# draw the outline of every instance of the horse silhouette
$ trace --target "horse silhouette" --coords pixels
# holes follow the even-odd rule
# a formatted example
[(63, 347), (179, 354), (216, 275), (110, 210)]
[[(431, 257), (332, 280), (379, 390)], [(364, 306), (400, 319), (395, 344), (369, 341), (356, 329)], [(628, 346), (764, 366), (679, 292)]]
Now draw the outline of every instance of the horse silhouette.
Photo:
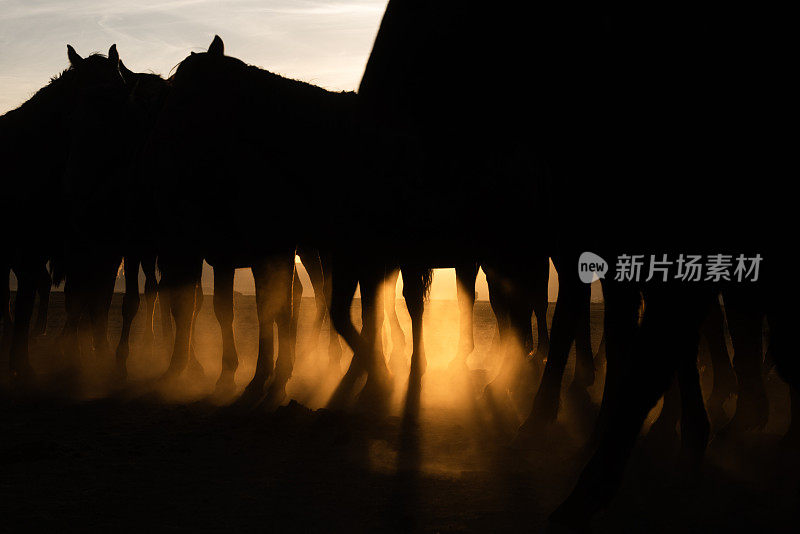
[[(253, 67), (223, 54), (224, 45), (217, 36), (206, 53), (189, 55), (178, 67), (172, 79), (172, 88), (148, 144), (147, 167), (141, 175), (153, 190), (157, 208), (159, 264), (176, 326), (175, 342), (168, 377), (178, 376), (186, 365), (191, 314), (194, 307), (191, 290), (197, 285), (203, 258), (215, 268), (215, 285), (219, 268), (227, 270), (229, 283), (234, 267), (251, 267), (255, 278), (260, 332), (256, 374), (244, 393), (246, 400), (273, 404), (281, 400), (293, 366), (292, 290), (295, 250), (303, 241), (306, 226), (320, 223), (294, 219), (291, 200), (299, 195), (297, 176), (330, 176), (331, 163), (345, 156), (338, 149), (347, 144), (342, 134), (351, 114), (353, 94), (333, 93)], [(224, 345), (222, 383), (232, 383), (238, 357)], [(278, 323), (279, 353), (273, 374), (273, 323)], [(228, 292), (215, 290), (215, 300)], [(306, 156), (311, 149), (316, 156), (312, 161)], [(276, 127), (266, 130), (262, 127), (269, 122)], [(312, 204), (312, 213), (321, 209)]]
[[(365, 132), (365, 178), (370, 181), (353, 208), (371, 222), (361, 225), (366, 252), (344, 242), (337, 243), (334, 260), (332, 315), (339, 331), (356, 352), (349, 370), (350, 384), (366, 372), (368, 377), (361, 395), (373, 399), (387, 396), (389, 383), (384, 364), (374, 349), (375, 327), (382, 318), (373, 316), (378, 297), (372, 294), (388, 272), (400, 268), (403, 274), (404, 295), (412, 320), (412, 377), (420, 377), (426, 366), (422, 341), (422, 312), (428, 270), (434, 268), (479, 263), (484, 266), (503, 339), (517, 341), (507, 345), (518, 347), (505, 357), (497, 382), (521, 391), (520, 382), (530, 373), (522, 367), (524, 338), (529, 337), (534, 266), (546, 260), (547, 254), (520, 243), (526, 211), (540, 182), (529, 178), (537, 173), (537, 163), (525, 146), (525, 139), (510, 134), (511, 110), (504, 107), (504, 99), (494, 86), (480, 88), (467, 84), (454, 88), (455, 80), (469, 72), (470, 62), (487, 60), (490, 54), (466, 37), (460, 16), (466, 12), (448, 3), (430, 11), (415, 3), (389, 2), (359, 88), (359, 125)], [(367, 317), (359, 337), (349, 318), (349, 306), (357, 282), (361, 285), (362, 311)], [(475, 104), (485, 99), (497, 104), (492, 111)], [(476, 204), (487, 213), (479, 220), (473, 215)], [(344, 216), (347, 204), (335, 216)]]
[[(86, 131), (100, 123), (103, 110), (124, 94), (124, 83), (117, 66), (118, 56), (114, 45), (109, 51), (109, 57), (96, 54), (83, 58), (68, 45), (70, 66), (20, 107), (2, 116), (0, 130), (7, 179), (2, 212), (13, 225), (4, 252), (17, 277), (18, 285), (10, 358), (11, 375), (14, 380), (26, 380), (33, 375), (28, 359), (28, 338), (35, 294), (42, 270), (49, 259), (63, 255), (64, 221), (68, 219), (69, 208), (60, 194), (51, 194), (63, 190), (65, 174), (75, 155), (76, 140)], [(46, 159), (38, 155), (43, 149), (50, 154)]]

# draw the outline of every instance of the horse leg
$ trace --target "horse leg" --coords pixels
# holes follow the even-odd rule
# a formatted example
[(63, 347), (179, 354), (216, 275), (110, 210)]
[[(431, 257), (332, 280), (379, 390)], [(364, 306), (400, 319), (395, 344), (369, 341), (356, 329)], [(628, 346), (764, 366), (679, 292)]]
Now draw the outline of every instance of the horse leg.
[[(274, 325), (280, 313), (291, 307), (286, 301), (291, 298), (292, 264), (286, 266), (274, 255), (254, 263), (252, 269), (254, 277), (256, 293), (257, 310), (259, 325), (259, 341), (258, 354), (255, 373), (253, 378), (245, 389), (243, 397), (249, 401), (259, 402), (264, 398), (266, 385), (273, 373), (274, 367)], [(285, 288), (289, 288), (288, 294)]]
[[(315, 305), (316, 306), (315, 317), (309, 335), (311, 351), (316, 350), (319, 342), (319, 336), (328, 312), (328, 308), (325, 289), (325, 276), (323, 271), (322, 262), (319, 251), (315, 249), (308, 249), (303, 247), (299, 247), (297, 253), (309, 276), (314, 293)], [(298, 277), (293, 282), (293, 291), (299, 291), (302, 295), (302, 287)], [(297, 305), (292, 307), (295, 314), (299, 314), (299, 306), (300, 302), (298, 300)]]
[[(331, 259), (329, 255), (320, 251), (319, 255), (323, 279), (323, 293), (326, 303), (326, 307), (325, 311), (326, 315), (330, 316), (330, 304), (332, 297), (333, 284), (332, 279), (332, 274)], [(328, 353), (329, 361), (329, 368), (335, 371), (337, 375), (341, 372), (341, 366), (342, 350), (338, 334), (331, 321), (329, 325)], [(314, 290), (316, 295), (317, 289), (315, 285)]]
[(274, 291), (283, 295), (278, 303), (280, 307), (277, 312), (275, 319), (278, 335), (278, 354), (275, 365), (275, 372), (273, 380), (268, 389), (265, 404), (266, 409), (270, 411), (278, 407), (286, 397), (286, 386), (292, 375), (295, 361), (297, 334), (297, 324), (296, 313), (293, 313), (295, 292), (294, 287), (295, 280), (299, 283), (299, 278), (296, 278), (297, 273), (294, 261), (294, 250), (284, 258), (278, 258), (273, 262)]
[(84, 312), (86, 308), (86, 299), (85, 295), (86, 287), (85, 274), (78, 269), (73, 272), (68, 272), (65, 281), (64, 289), (65, 311), (65, 322), (59, 337), (59, 342), (63, 358), (69, 366), (79, 366), (80, 358), (79, 329), (84, 318)]
[(533, 369), (527, 365), (526, 357), (532, 344), (531, 324), (532, 306), (532, 288), (529, 265), (515, 266), (513, 270), (507, 269), (516, 263), (511, 261), (501, 261), (496, 265), (484, 264), (492, 306), (497, 318), (501, 345), (504, 353), (499, 372), (495, 379), (487, 386), (490, 390), (499, 388), (523, 395), (533, 378)]
[(682, 354), (678, 363), (677, 374), (680, 393), (681, 409), (680, 423), (681, 433), (681, 449), (680, 458), (682, 466), (691, 473), (696, 473), (700, 467), (708, 443), (710, 432), (710, 425), (704, 402), (697, 365), (697, 346), (693, 355), (688, 352)]
[[(631, 332), (631, 324), (607, 323), (609, 373), (619, 373), (611, 378), (613, 389), (606, 388), (606, 414), (599, 429), (600, 439), (597, 449), (581, 474), (575, 488), (568, 497), (551, 516), (551, 520), (564, 524), (585, 526), (594, 514), (607, 506), (620, 484), (628, 458), (647, 414), (668, 388), (683, 358), (696, 361), (699, 339), (699, 329), (705, 314), (704, 299), (698, 292), (675, 287), (654, 289), (645, 294), (646, 308), (637, 338), (632, 342), (618, 338)], [(629, 310), (612, 311), (616, 298), (606, 291), (606, 305), (610, 315), (624, 317)], [(618, 360), (612, 367), (612, 352)], [(620, 347), (625, 353), (614, 353)]]
[[(389, 357), (389, 368), (394, 372), (404, 371), (409, 366), (405, 356), (406, 340), (396, 310), (396, 289), (400, 271), (394, 270), (389, 274), (384, 283), (383, 287), (385, 294), (382, 295), (383, 309), (388, 322), (392, 344), (392, 350)], [(404, 289), (405, 287), (405, 274), (404, 272)]]
[(158, 283), (156, 277), (156, 259), (154, 255), (143, 255), (141, 259), (142, 270), (145, 276), (144, 293), (144, 300), (145, 304), (144, 315), (146, 319), (144, 331), (144, 339), (145, 345), (151, 351), (155, 343), (154, 319), (155, 303), (157, 296), (157, 287)]
[[(588, 308), (590, 288), (588, 284), (584, 284), (577, 278), (574, 267), (577, 263), (577, 258), (569, 255), (555, 255), (553, 260), (558, 272), (562, 273), (559, 279), (559, 294), (554, 313), (551, 332), (550, 349), (539, 389), (535, 397), (532, 412), (522, 427), (533, 430), (556, 421), (560, 402), (560, 393), (564, 372), (577, 329), (583, 320), (582, 314), (588, 314)], [(580, 376), (577, 370), (580, 366), (576, 364), (576, 373)], [(583, 376), (589, 376), (588, 369)]]
[[(291, 293), (289, 297), (291, 314), (289, 318), (290, 322), (288, 326), (289, 331), (293, 332), (293, 339), (295, 339), (295, 347), (291, 350), (296, 353), (296, 342), (303, 292), (303, 287), (297, 269), (296, 264), (293, 264), (293, 273), (291, 285)], [(319, 329), (317, 326), (321, 327), (321, 323), (317, 325), (317, 319), (315, 316), (315, 323), (313, 327), (316, 331), (315, 335), (312, 339), (317, 340), (319, 336)], [(279, 345), (280, 343), (280, 333), (279, 335)]]
[(161, 342), (164, 347), (169, 347), (173, 342), (173, 321), (171, 315), (171, 307), (169, 300), (170, 292), (163, 286), (163, 274), (161, 280), (157, 286), (157, 297), (161, 326)]
[(2, 334), (0, 338), (0, 355), (4, 355), (9, 348), (12, 335), (13, 325), (10, 302), (10, 276), (11, 266), (4, 261), (0, 266), (0, 303), (0, 323), (3, 327)]
[(657, 419), (653, 423), (648, 432), (646, 439), (648, 446), (656, 448), (663, 451), (668, 450), (675, 444), (678, 436), (677, 427), (679, 422), (681, 422), (681, 390), (678, 382), (680, 378), (676, 375), (663, 396), (662, 408)]
[(92, 325), (92, 334), (96, 357), (105, 358), (112, 354), (108, 340), (108, 316), (117, 273), (122, 258), (118, 257), (104, 261), (99, 261), (94, 267), (86, 266), (87, 272), (95, 271), (92, 280), (92, 289), (87, 293), (89, 317)]
[(116, 352), (117, 373), (119, 378), (123, 380), (127, 377), (126, 363), (129, 356), (130, 346), (130, 334), (133, 321), (138, 311), (140, 300), (139, 292), (138, 273), (140, 261), (138, 257), (132, 256), (126, 256), (123, 260), (124, 275), (125, 281), (125, 293), (123, 297), (122, 310), (122, 325), (120, 337)]
[(17, 279), (17, 291), (15, 303), (14, 319), (10, 351), (10, 369), (12, 382), (23, 382), (29, 380), (34, 374), (29, 361), (29, 342), (30, 324), (34, 305), (38, 271), (38, 265), (34, 262), (29, 261), (13, 266)]
[(475, 285), (479, 267), (477, 263), (472, 262), (455, 266), (455, 271), (457, 283), (457, 299), (459, 311), (459, 339), (456, 357), (450, 362), (449, 367), (452, 369), (467, 370), (467, 357), (474, 351), (474, 319)]
[(385, 305), (382, 291), (384, 280), (382, 268), (369, 271), (361, 276), (360, 280), (362, 311), (362, 327), (361, 336), (365, 349), (362, 355), (367, 373), (367, 380), (362, 391), (359, 395), (359, 400), (362, 405), (366, 406), (383, 408), (390, 395), (392, 387), (391, 375), (387, 367), (383, 352), (379, 345), (381, 328), (383, 321)]
[(195, 307), (196, 289), (200, 282), (202, 267), (202, 260), (197, 259), (171, 258), (167, 261), (161, 260), (162, 277), (159, 289), (161, 294), (166, 294), (169, 310), (175, 322), (175, 331), (173, 349), (168, 368), (160, 381), (165, 381), (176, 379), (186, 368), (189, 362), (189, 357), (192, 332), (192, 325)]
[(548, 292), (550, 261), (549, 257), (545, 257), (534, 264), (532, 286), (532, 298), (533, 312), (536, 318), (537, 334), (537, 345), (536, 350), (533, 356), (537, 359), (545, 358), (549, 352), (550, 346), (550, 338), (547, 323), (548, 297)]
[(421, 269), (403, 267), (403, 295), (412, 321), (412, 351), (410, 369), (410, 380), (417, 383), (425, 372), (427, 365), (426, 357), (424, 353), (423, 332), (424, 294), (425, 290), (424, 281), (425, 271)]
[(204, 296), (201, 282), (199, 279), (195, 286), (195, 302), (191, 320), (191, 335), (189, 351), (189, 360), (187, 370), (193, 381), (202, 381), (205, 377), (205, 372), (203, 367), (197, 358), (196, 351), (197, 342), (196, 341), (196, 323), (204, 301)]
[(757, 293), (753, 290), (736, 287), (728, 289), (723, 293), (729, 330), (734, 351), (733, 365), (738, 381), (738, 396), (735, 412), (731, 420), (722, 431), (723, 434), (729, 432), (745, 432), (756, 429), (761, 429), (766, 425), (768, 417), (768, 401), (762, 375), (763, 358), (762, 353), (762, 322), (763, 314)]
[(720, 304), (718, 294), (714, 294), (709, 307), (709, 314), (702, 326), (701, 335), (706, 339), (709, 350), (713, 371), (713, 384), (712, 391), (707, 404), (711, 422), (719, 425), (727, 420), (723, 404), (736, 392), (736, 375), (731, 364), (724, 333), (724, 318)]
[(795, 309), (796, 295), (788, 295), (784, 285), (788, 283), (784, 279), (780, 285), (774, 298), (777, 302), (772, 303), (767, 310), (767, 319), (770, 331), (769, 338), (769, 350), (775, 364), (775, 369), (778, 374), (790, 387), (790, 423), (788, 431), (784, 438), (785, 442), (794, 447), (800, 446), (800, 363), (796, 356), (796, 350), (793, 343), (793, 334), (798, 322), (797, 313)]
[(350, 400), (357, 381), (366, 371), (362, 355), (364, 350), (363, 341), (351, 318), (351, 304), (358, 285), (357, 269), (353, 264), (346, 262), (338, 262), (333, 264), (333, 272), (330, 303), (330, 313), (332, 328), (337, 334), (342, 336), (354, 353), (346, 373), (328, 402), (328, 407), (334, 409), (342, 408)]
[(235, 374), (239, 364), (238, 354), (236, 350), (233, 326), (234, 314), (234, 291), (233, 287), (235, 270), (232, 266), (214, 265), (214, 287), (213, 304), (215, 316), (220, 328), (222, 340), (222, 367), (220, 376), (216, 384), (215, 395), (228, 396), (235, 390)]
[(47, 269), (46, 265), (42, 264), (40, 267), (37, 279), (37, 291), (39, 299), (35, 325), (33, 331), (33, 336), (42, 336), (46, 334), (47, 319), (52, 282), (51, 276)]

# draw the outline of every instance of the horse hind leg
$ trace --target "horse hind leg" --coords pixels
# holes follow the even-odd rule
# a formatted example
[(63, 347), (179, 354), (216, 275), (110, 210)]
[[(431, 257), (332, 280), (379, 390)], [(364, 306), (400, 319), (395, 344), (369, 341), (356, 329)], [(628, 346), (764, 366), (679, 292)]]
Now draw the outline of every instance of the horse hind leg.
[(116, 357), (117, 375), (120, 380), (125, 380), (127, 377), (127, 360), (129, 356), (130, 348), (130, 335), (133, 322), (138, 311), (140, 302), (138, 276), (138, 271), (140, 262), (138, 258), (132, 256), (128, 256), (123, 259), (125, 284), (125, 293), (123, 297), (122, 310), (122, 325), (120, 339), (116, 351)]
[(222, 340), (222, 369), (218, 380), (216, 384), (215, 395), (226, 397), (232, 394), (235, 390), (235, 374), (239, 364), (239, 359), (235, 344), (233, 325), (234, 315), (234, 291), (233, 286), (235, 271), (233, 267), (214, 266), (214, 293), (213, 300), (214, 312), (220, 328)]

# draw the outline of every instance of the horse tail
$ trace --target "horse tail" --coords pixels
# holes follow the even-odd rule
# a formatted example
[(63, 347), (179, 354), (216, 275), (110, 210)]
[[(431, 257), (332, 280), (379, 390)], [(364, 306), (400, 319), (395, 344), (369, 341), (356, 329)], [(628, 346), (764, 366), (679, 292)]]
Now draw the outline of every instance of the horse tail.
[(423, 272), (422, 278), (423, 292), (424, 298), (426, 301), (429, 299), (433, 278), (433, 269), (428, 269)]

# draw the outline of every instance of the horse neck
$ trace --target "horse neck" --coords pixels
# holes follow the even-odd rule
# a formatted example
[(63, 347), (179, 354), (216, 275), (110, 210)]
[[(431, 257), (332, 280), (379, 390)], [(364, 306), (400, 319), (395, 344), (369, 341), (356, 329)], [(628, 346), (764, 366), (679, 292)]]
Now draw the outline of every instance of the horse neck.
[(56, 131), (61, 125), (63, 117), (68, 109), (69, 84), (72, 74), (68, 69), (59, 76), (52, 79), (50, 83), (38, 91), (27, 101), (16, 110), (18, 117), (31, 127), (36, 128), (41, 133), (51, 132), (56, 135)]

